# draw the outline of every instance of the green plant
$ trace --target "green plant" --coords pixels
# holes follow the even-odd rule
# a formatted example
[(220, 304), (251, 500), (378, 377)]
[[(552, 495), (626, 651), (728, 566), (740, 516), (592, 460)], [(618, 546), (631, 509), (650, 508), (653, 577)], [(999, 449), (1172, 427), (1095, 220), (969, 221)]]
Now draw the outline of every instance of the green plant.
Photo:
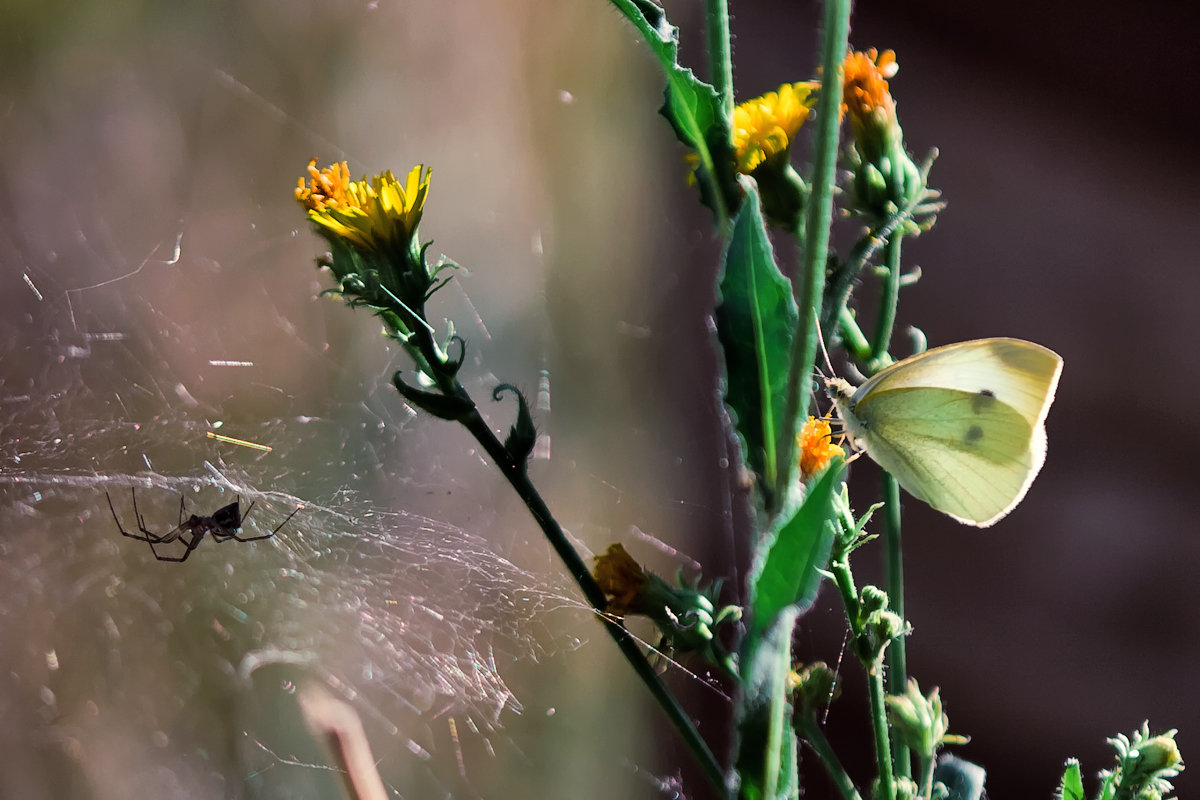
[[(417, 231), (429, 187), (429, 172), (417, 165), (402, 182), (390, 173), (354, 182), (344, 163), (320, 170), (313, 162), (295, 194), (331, 250), (319, 263), (335, 276), (335, 293), (351, 307), (368, 307), (416, 366), (411, 375), (396, 374), (393, 383), (408, 403), (434, 416), (464, 425), (491, 457), (530, 511), (610, 635), (674, 725), (717, 791), (751, 800), (798, 797), (797, 755), (801, 740), (813, 748), (845, 800), (862, 797), (823, 734), (815, 712), (835, 690), (835, 676), (822, 665), (794, 665), (791, 646), (794, 623), (810, 607), (823, 579), (833, 583), (845, 609), (853, 653), (863, 668), (877, 772), (869, 795), (880, 798), (972, 798), (982, 793), (982, 771), (971, 763), (938, 757), (944, 747), (967, 742), (951, 732), (937, 688), (924, 694), (907, 674), (899, 483), (885, 477), (883, 502), (857, 513), (844, 480), (844, 451), (832, 442), (829, 424), (813, 415), (819, 405), (812, 379), (820, 340), (868, 376), (892, 366), (893, 331), (901, 289), (917, 278), (903, 270), (902, 244), (931, 230), (943, 203), (929, 184), (933, 156), (918, 162), (908, 152), (888, 82), (898, 67), (891, 51), (848, 52), (849, 0), (830, 0), (825, 4), (820, 66), (812, 80), (783, 84), (778, 91), (734, 105), (726, 3), (710, 0), (707, 11), (710, 84), (679, 63), (677, 33), (651, 0), (611, 0), (645, 40), (667, 76), (662, 113), (689, 152), (692, 179), (725, 244), (714, 315), (724, 377), (723, 390), (745, 471), (752, 483), (753, 565), (736, 605), (719, 606), (719, 582), (666, 581), (642, 568), (617, 544), (589, 567), (573, 548), (526, 472), (536, 433), (525, 397), (512, 385), (496, 386), (492, 399), (511, 393), (517, 400), (517, 418), (503, 442), (492, 432), (457, 375), (468, 347), (451, 325), (439, 332), (426, 315), (427, 301), (453, 276), (454, 262), (431, 262)], [(623, 623), (628, 615), (644, 615), (658, 627), (665, 648), (716, 664), (736, 685), (737, 750), (728, 768), (718, 760)], [(1177, 753), (1152, 760), (1175, 746), (1170, 733), (1152, 738), (1146, 729), (1139, 737), (1117, 739), (1122, 760), (1098, 797), (1158, 797), (1171, 788), (1164, 779), (1183, 768)], [(1037, 437), (1059, 373), (1054, 365), (1001, 367), (1045, 376), (1037, 414), (1022, 429), (1014, 450), (1031, 458), (1021, 477), (1031, 480), (1041, 463)], [(886, 587), (856, 584), (850, 555), (878, 536), (871, 532), (877, 510), (887, 566)], [(845, 253), (830, 249), (836, 199), (858, 238)], [(800, 268), (792, 281), (779, 269), (770, 233), (795, 243)], [(857, 306), (854, 287), (870, 276), (879, 279), (879, 301), (872, 315)], [(791, 164), (792, 145), (802, 131), (812, 133), (811, 165), (800, 173)], [(1077, 765), (1064, 779), (1063, 797), (1083, 798)], [(1018, 502), (1027, 482), (1001, 501), (999, 514), (973, 520), (988, 525)], [(962, 402), (997, 400), (986, 386)], [(842, 119), (848, 120), (849, 137), (841, 144)], [(982, 342), (966, 355), (990, 349)]]

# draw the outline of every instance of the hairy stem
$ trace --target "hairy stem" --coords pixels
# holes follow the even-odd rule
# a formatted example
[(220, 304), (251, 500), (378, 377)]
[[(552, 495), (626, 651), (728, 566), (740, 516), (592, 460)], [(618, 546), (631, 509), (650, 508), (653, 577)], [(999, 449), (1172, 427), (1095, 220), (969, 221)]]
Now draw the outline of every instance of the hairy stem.
[(862, 800), (853, 782), (845, 770), (829, 742), (812, 714), (805, 714), (797, 722), (798, 732), (815, 752), (825, 768), (843, 800)]
[(865, 639), (864, 621), (861, 606), (850, 567), (848, 553), (843, 551), (834, 554), (829, 567), (843, 602), (854, 639), (854, 651), (867, 671), (873, 736), (876, 752), (881, 800), (895, 800), (895, 786), (889, 728), (886, 713), (882, 654), (870, 653), (870, 645)]
[[(886, 582), (890, 608), (901, 620), (905, 619), (904, 588), (899, 485), (892, 475), (883, 473), (884, 517), (884, 538), (886, 554)], [(900, 694), (905, 690), (907, 679), (905, 636), (898, 636), (890, 643), (887, 654), (888, 662), (888, 686), (891, 694)], [(909, 752), (907, 746), (897, 739), (893, 744), (893, 749), (896, 773), (902, 777), (909, 777), (911, 772)]]
[(662, 682), (631, 633), (619, 622), (606, 617), (602, 612), (607, 600), (588, 568), (571, 544), (527, 475), (523, 465), (515, 463), (506, 449), (477, 411), (473, 410), (462, 422), (501, 470), (530, 512), (605, 627), (626, 659), (665, 712), (698, 762), (712, 786), (722, 797), (728, 793), (723, 769), (687, 714)]
[(869, 368), (873, 371), (889, 362), (888, 354), (892, 337), (898, 302), (899, 290), (901, 283), (901, 250), (902, 236), (894, 233), (887, 241), (884, 258), (886, 271), (879, 301), (879, 306), (871, 349)]
[[(636, 640), (620, 621), (609, 618), (603, 612), (608, 600), (585, 563), (571, 544), (527, 475), (524, 464), (517, 463), (483, 419), (468, 392), (453, 375), (432, 365), (440, 363), (435, 342), (426, 330), (418, 328), (406, 342), (405, 348), (418, 364), (427, 367), (439, 390), (448, 397), (460, 398), (470, 405), (471, 411), (459, 420), (481, 445), (501, 471), (528, 509), (623, 655), (666, 714), (701, 767), (706, 777), (721, 796), (728, 795), (724, 771), (691, 719), (662, 682)], [(381, 315), (385, 322), (391, 321), (387, 316)]]
[(889, 743), (889, 729), (887, 724), (883, 670), (883, 659), (879, 658), (868, 667), (868, 684), (879, 779), (880, 795), (881, 800), (896, 800), (896, 791), (893, 770), (891, 749)]
[(830, 237), (839, 135), (839, 115), (843, 62), (848, 45), (850, 0), (826, 0), (824, 8), (822, 51), (822, 64), (825, 87), (836, 86), (837, 91), (822, 91), (818, 99), (813, 173), (805, 227), (806, 235), (797, 282), (799, 319), (791, 348), (785, 413), (779, 439), (779, 468), (774, 496), (779, 504), (787, 497), (789, 485), (795, 474), (793, 462), (797, 421), (810, 402), (810, 383), (817, 347), (817, 331)]
[(709, 78), (719, 95), (722, 112), (727, 120), (732, 121), (734, 105), (734, 98), (729, 17), (727, 0), (706, 0), (706, 24), (708, 43), (709, 69)]

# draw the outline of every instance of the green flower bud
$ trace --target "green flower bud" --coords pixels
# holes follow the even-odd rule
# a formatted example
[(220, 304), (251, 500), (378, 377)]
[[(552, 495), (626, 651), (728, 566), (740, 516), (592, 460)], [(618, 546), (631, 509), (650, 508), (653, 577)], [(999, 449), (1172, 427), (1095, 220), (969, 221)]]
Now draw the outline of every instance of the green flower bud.
[(1139, 769), (1144, 772), (1156, 774), (1165, 770), (1173, 770), (1182, 764), (1182, 757), (1174, 738), (1174, 731), (1167, 734), (1154, 736), (1137, 747)]
[(862, 612), (864, 616), (868, 616), (884, 610), (888, 607), (889, 599), (887, 593), (879, 587), (872, 585), (867, 585), (861, 590), (860, 597)]
[(918, 198), (925, 189), (919, 169), (905, 150), (902, 130), (898, 121), (895, 102), (890, 93), (888, 81), (898, 70), (894, 52), (871, 49), (865, 52), (852, 52), (845, 58), (843, 73), (843, 111), (850, 117), (851, 141), (849, 155), (856, 203), (861, 211), (876, 219), (884, 219)]
[(789, 685), (797, 714), (811, 714), (837, 696), (839, 689), (837, 675), (823, 662), (816, 662), (793, 670), (788, 675)]
[(894, 735), (909, 748), (923, 758), (932, 759), (941, 745), (965, 743), (966, 737), (948, 735), (948, 717), (943, 711), (938, 688), (934, 687), (928, 696), (923, 696), (915, 679), (910, 679), (904, 694), (888, 696), (885, 700), (888, 716)]

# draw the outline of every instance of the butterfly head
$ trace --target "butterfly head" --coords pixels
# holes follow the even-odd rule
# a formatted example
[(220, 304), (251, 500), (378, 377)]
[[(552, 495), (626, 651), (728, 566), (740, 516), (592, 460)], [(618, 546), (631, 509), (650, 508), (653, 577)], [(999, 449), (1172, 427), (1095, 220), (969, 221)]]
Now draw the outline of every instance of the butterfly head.
[(828, 397), (840, 408), (845, 404), (848, 407), (851, 402), (856, 391), (855, 387), (847, 381), (841, 378), (834, 377), (825, 379), (825, 386)]

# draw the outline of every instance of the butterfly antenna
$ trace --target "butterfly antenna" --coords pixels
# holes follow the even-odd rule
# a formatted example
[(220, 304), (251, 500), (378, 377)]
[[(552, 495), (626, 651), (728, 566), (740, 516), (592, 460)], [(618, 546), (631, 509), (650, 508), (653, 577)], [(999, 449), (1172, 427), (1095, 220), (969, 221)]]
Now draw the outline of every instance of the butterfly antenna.
[[(832, 376), (835, 371), (832, 365), (820, 325), (816, 326), (816, 332), (821, 352), (828, 370), (828, 376)], [(828, 377), (822, 374), (818, 368), (818, 373), (824, 377)]]

